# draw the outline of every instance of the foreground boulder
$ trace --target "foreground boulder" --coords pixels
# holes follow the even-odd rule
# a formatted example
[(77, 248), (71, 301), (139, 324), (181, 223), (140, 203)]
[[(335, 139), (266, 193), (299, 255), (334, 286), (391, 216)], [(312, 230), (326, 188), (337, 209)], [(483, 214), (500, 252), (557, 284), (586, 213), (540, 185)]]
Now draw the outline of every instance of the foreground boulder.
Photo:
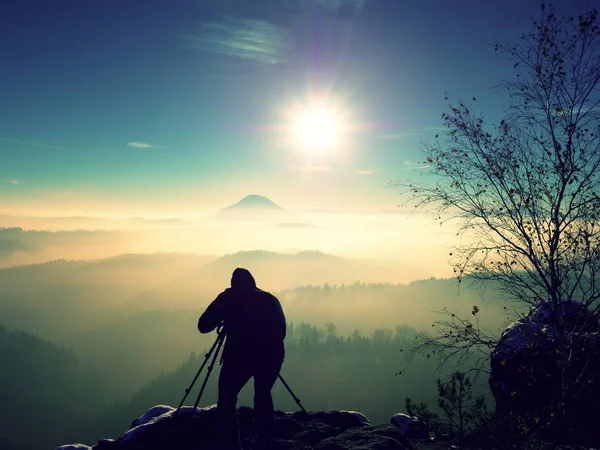
[[(411, 450), (411, 444), (397, 427), (389, 425), (372, 426), (364, 415), (355, 411), (333, 411), (308, 413), (300, 412), (290, 413), (275, 411), (275, 437), (273, 450), (297, 450), (309, 448), (328, 450), (376, 449), (381, 450)], [(181, 450), (216, 450), (220, 448), (217, 432), (217, 418), (215, 405), (204, 408), (182, 407), (178, 412), (172, 407), (164, 405), (157, 405), (132, 422), (132, 427), (116, 440), (104, 440), (91, 447), (80, 444), (72, 444), (59, 447), (55, 450), (160, 450), (171, 448)], [(244, 448), (251, 448), (255, 436), (254, 413), (252, 409), (247, 407), (239, 407), (238, 412), (240, 434)]]
[[(505, 416), (520, 417), (535, 421), (545, 422), (556, 416), (555, 409), (560, 400), (561, 386), (560, 353), (558, 349), (556, 320), (552, 303), (547, 301), (531, 311), (529, 315), (514, 322), (503, 333), (492, 355), (491, 364), (490, 387), (496, 401), (496, 412)], [(600, 326), (597, 315), (577, 301), (561, 301), (559, 305), (564, 319), (565, 336), (570, 355), (569, 372), (574, 388), (570, 396), (572, 403), (568, 405), (570, 424), (576, 424), (578, 435), (593, 434), (597, 424), (597, 416), (600, 405)], [(558, 434), (568, 435), (575, 431), (572, 425), (556, 424), (552, 426)]]
[(404, 450), (410, 448), (410, 445), (405, 438), (396, 427), (389, 425), (379, 425), (365, 429), (349, 429), (335, 436), (324, 439), (314, 447), (314, 450), (335, 450), (358, 449), (397, 450)]
[(397, 413), (390, 420), (391, 424), (398, 428), (403, 435), (409, 439), (429, 439), (429, 431), (427, 425), (418, 418), (402, 413)]
[(133, 421), (130, 427), (130, 429), (137, 427), (137, 426), (145, 424), (151, 421), (151, 420), (167, 413), (174, 412), (175, 408), (167, 405), (156, 405), (148, 410), (146, 413), (141, 416)]

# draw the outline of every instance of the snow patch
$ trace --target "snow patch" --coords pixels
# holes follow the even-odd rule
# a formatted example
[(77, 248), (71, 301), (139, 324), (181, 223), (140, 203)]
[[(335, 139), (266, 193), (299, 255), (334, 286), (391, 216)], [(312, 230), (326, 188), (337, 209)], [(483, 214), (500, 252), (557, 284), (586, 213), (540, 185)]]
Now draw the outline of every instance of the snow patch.
[(147, 410), (145, 414), (138, 418), (133, 421), (130, 428), (134, 428), (137, 426), (142, 425), (147, 423), (151, 420), (168, 412), (171, 412), (175, 410), (173, 407), (165, 405), (156, 405)]
[[(181, 417), (198, 414), (205, 414), (206, 412), (216, 408), (216, 404), (215, 404), (202, 408), (187, 406), (181, 407), (178, 411), (174, 408), (166, 406), (167, 410), (161, 414), (152, 416), (158, 412), (159, 412), (164, 405), (157, 405), (149, 409), (140, 419), (147, 417), (151, 417), (149, 420), (128, 430), (119, 440), (121, 442), (126, 442), (136, 438), (148, 430), (151, 426), (174, 418), (174, 416)], [(153, 412), (152, 410), (156, 408)]]
[(366, 426), (370, 426), (372, 425), (368, 419), (365, 415), (357, 411), (349, 410), (341, 410), (340, 413), (344, 414), (348, 414), (353, 416), (358, 419), (358, 420), (362, 425)]
[(56, 448), (55, 450), (92, 450), (92, 447), (82, 444), (67, 444)]

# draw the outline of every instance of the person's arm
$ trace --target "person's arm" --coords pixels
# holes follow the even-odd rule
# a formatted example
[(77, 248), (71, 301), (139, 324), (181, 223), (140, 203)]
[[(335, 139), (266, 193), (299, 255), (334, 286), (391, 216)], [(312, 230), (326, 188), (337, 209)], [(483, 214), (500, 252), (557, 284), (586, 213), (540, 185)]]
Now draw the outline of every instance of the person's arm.
[(221, 324), (224, 319), (225, 313), (225, 307), (226, 295), (223, 291), (207, 308), (205, 312), (200, 317), (198, 323), (198, 330), (203, 334), (211, 332)]

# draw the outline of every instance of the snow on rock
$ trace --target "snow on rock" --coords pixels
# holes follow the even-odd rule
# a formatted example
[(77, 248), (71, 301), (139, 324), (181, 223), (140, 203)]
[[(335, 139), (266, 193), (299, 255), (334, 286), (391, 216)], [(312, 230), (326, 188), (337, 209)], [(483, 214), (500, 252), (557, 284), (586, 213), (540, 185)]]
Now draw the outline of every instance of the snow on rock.
[(428, 439), (429, 437), (428, 427), (418, 418), (401, 413), (396, 413), (390, 420), (391, 424), (397, 427), (403, 435), (410, 439)]
[[(310, 419), (314, 421), (317, 420), (334, 427), (341, 428), (351, 428), (368, 426), (367, 423), (370, 423), (366, 417), (360, 412), (345, 410), (340, 411), (327, 411), (315, 412), (310, 414)], [(308, 416), (303, 412), (300, 411), (293, 414), (293, 418), (298, 421), (305, 424), (310, 421)]]
[(547, 338), (543, 331), (540, 323), (521, 318), (508, 326), (503, 333), (499, 344), (496, 349), (496, 355), (500, 358), (509, 358), (526, 348), (532, 343), (540, 343)]
[(134, 428), (137, 426), (142, 425), (147, 423), (151, 420), (166, 413), (174, 411), (173, 407), (165, 405), (156, 405), (151, 408), (147, 410), (145, 414), (138, 418), (133, 421), (130, 428)]
[[(577, 332), (579, 333), (600, 332), (600, 324), (597, 316), (593, 314), (591, 310), (583, 304), (576, 301), (563, 299), (558, 302), (558, 306), (563, 318), (564, 324), (567, 332)], [(531, 311), (528, 317), (529, 321), (538, 323), (542, 325), (554, 325), (556, 320), (555, 318), (553, 302), (548, 301), (539, 305)]]
[(359, 422), (365, 426), (371, 426), (371, 423), (367, 417), (363, 414), (359, 412), (351, 410), (340, 410), (341, 415), (342, 414), (347, 414), (351, 415), (356, 418)]
[[(495, 400), (496, 414), (516, 416), (523, 420), (531, 420), (531, 426), (538, 419), (552, 413), (561, 400), (561, 364), (562, 354), (568, 355), (569, 373), (576, 374), (580, 382), (570, 402), (569, 424), (565, 421), (562, 425), (555, 421), (545, 437), (552, 439), (551, 434), (566, 435), (567, 431), (577, 435), (578, 439), (597, 439), (597, 418), (600, 407), (600, 384), (593, 382), (600, 371), (600, 359), (596, 357), (600, 352), (600, 325), (597, 314), (579, 302), (572, 300), (560, 300), (555, 305), (551, 302), (545, 302), (532, 309), (528, 316), (519, 319), (506, 328), (491, 355), (489, 385)], [(562, 316), (560, 329), (564, 333), (561, 344), (557, 322), (557, 311)]]
[[(153, 426), (166, 421), (171, 421), (175, 418), (173, 417), (180, 418), (199, 415), (200, 416), (216, 408), (216, 405), (212, 405), (202, 408), (196, 408), (188, 406), (183, 406), (178, 411), (174, 408), (163, 405), (159, 405), (158, 409), (156, 406), (149, 409), (142, 417), (151, 417), (146, 421), (142, 421), (142, 423), (130, 429), (122, 436), (118, 439), (121, 443), (137, 439), (141, 434), (149, 432)], [(156, 416), (155, 414), (161, 410), (161, 406), (165, 412)]]
[[(390, 425), (372, 425), (365, 415), (357, 411), (345, 410), (344, 411), (294, 412), (275, 411), (275, 424), (273, 450), (289, 450), (305, 448), (312, 448), (322, 450), (363, 450), (367, 448), (382, 450), (411, 450), (411, 443), (397, 428)], [(174, 409), (165, 405), (156, 405), (133, 422), (139, 424), (114, 441), (105, 440), (92, 447), (84, 446), (79, 447), (63, 446), (59, 450), (150, 450), (179, 449), (222, 450), (221, 438), (218, 434), (218, 418), (215, 404), (205, 408), (182, 407), (176, 415)], [(256, 427), (253, 408), (242, 406), (237, 409), (240, 435), (244, 447), (249, 447), (256, 437)]]
[(82, 444), (67, 444), (56, 448), (55, 450), (92, 450), (92, 447)]

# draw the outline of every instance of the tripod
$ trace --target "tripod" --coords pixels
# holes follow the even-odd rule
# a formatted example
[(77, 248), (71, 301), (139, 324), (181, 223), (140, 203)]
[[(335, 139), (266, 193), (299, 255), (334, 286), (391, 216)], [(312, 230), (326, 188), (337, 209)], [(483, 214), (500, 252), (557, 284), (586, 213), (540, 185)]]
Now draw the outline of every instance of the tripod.
[[(194, 411), (196, 410), (206, 386), (209, 377), (214, 367), (219, 352), (225, 340), (226, 336), (222, 325), (217, 328), (217, 338), (210, 349), (208, 353), (206, 353), (204, 361), (192, 381), (189, 387), (185, 389), (185, 393), (174, 415), (178, 413), (185, 400), (191, 391), (200, 374), (212, 355), (212, 360), (207, 369), (207, 372), (194, 405)], [(302, 405), (300, 400), (293, 392), (290, 387), (279, 373), (278, 377), (286, 389), (317, 431), (319, 430), (314, 421), (310, 417), (308, 413)], [(222, 358), (220, 363), (222, 364)]]
[(192, 381), (189, 387), (185, 389), (185, 394), (174, 414), (175, 416), (179, 411), (197, 380), (204, 367), (209, 360), (211, 355), (216, 347), (216, 352), (215, 352), (210, 365), (207, 369), (207, 373), (202, 385), (194, 406), (194, 412), (198, 405), (216, 361), (219, 352), (225, 339), (225, 335), (222, 325), (217, 328), (217, 338), (207, 354), (205, 354), (205, 359)]

